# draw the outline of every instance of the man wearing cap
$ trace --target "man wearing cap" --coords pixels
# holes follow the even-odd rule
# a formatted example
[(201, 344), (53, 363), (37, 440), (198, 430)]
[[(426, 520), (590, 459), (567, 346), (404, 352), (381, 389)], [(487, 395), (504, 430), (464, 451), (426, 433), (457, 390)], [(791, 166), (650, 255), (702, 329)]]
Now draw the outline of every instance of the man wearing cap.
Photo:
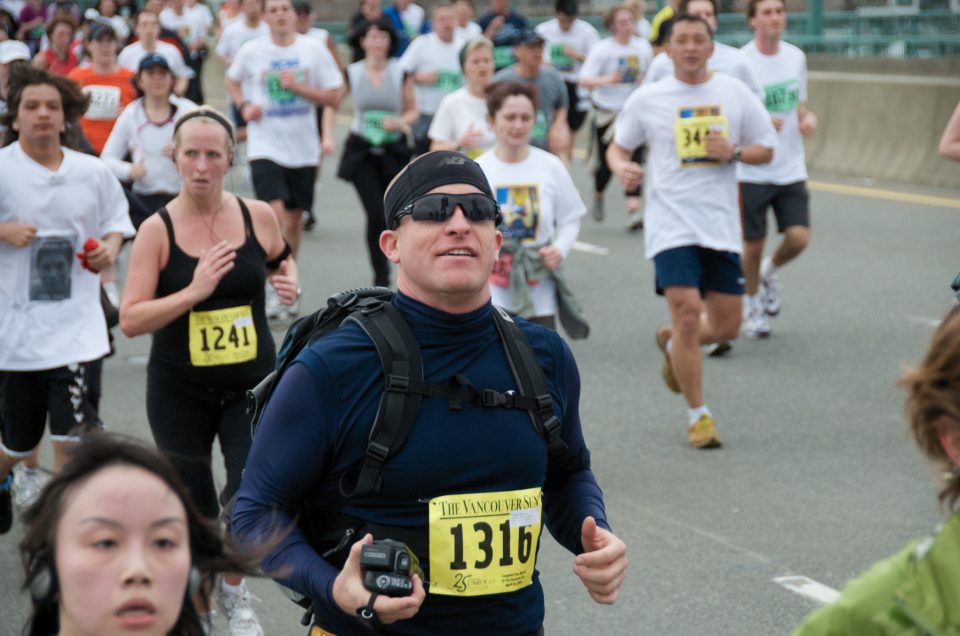
[[(23, 42), (16, 40), (5, 40), (0, 43), (0, 115), (7, 111), (6, 105), (8, 90), (8, 83), (11, 68), (20, 63), (29, 63), (30, 59), (30, 51), (28, 46)], [(0, 128), (0, 134), (4, 130)]]
[(137, 37), (136, 41), (123, 48), (118, 57), (118, 63), (123, 67), (136, 72), (139, 68), (140, 62), (149, 54), (159, 54), (167, 61), (167, 65), (177, 80), (173, 92), (182, 97), (186, 92), (190, 80), (195, 74), (193, 70), (187, 66), (179, 49), (174, 45), (159, 40), (160, 32), (160, 24), (157, 14), (143, 9), (137, 16), (134, 31)]
[[(367, 608), (370, 621), (390, 624), (390, 634), (504, 633), (541, 634), (544, 616), (543, 592), (535, 566), (542, 523), (560, 543), (576, 555), (573, 568), (596, 603), (614, 603), (626, 571), (626, 545), (609, 530), (601, 491), (593, 475), (579, 417), (580, 376), (569, 348), (555, 332), (517, 318), (517, 323), (543, 369), (566, 449), (550, 453), (526, 412), (466, 405), (455, 411), (446, 399), (423, 397), (409, 440), (384, 466), (379, 492), (351, 497), (340, 513), (360, 522), (341, 552), (324, 559), (294, 521), (307, 499), (336, 499), (339, 476), (362, 456), (383, 388), (382, 367), (374, 345), (358, 326), (350, 322), (304, 349), (282, 377), (264, 413), (248, 459), (232, 519), (233, 535), (243, 542), (265, 537), (282, 537), (262, 563), (266, 571), (281, 572), (280, 582), (312, 600), (316, 625), (336, 634), (358, 633), (357, 610)], [(426, 383), (445, 383), (455, 376), (474, 385), (506, 391), (518, 390), (494, 323), (488, 281), (503, 238), (496, 227), (500, 212), (483, 171), (471, 159), (451, 151), (436, 151), (418, 157), (393, 182), (385, 194), (386, 231), (381, 235), (380, 248), (398, 266), (398, 291), (390, 302), (410, 326), (420, 348)], [(362, 545), (394, 535), (409, 537), (428, 581), (415, 576), (413, 594), (403, 597), (373, 596), (363, 585), (358, 560)], [(459, 507), (478, 513), (468, 524), (443, 513)]]
[(537, 118), (531, 138), (531, 144), (545, 150), (550, 151), (569, 162), (571, 149), (572, 137), (568, 122), (567, 112), (570, 107), (566, 85), (561, 75), (554, 68), (543, 65), (543, 57), (545, 40), (535, 29), (529, 28), (520, 31), (513, 49), (517, 64), (497, 72), (494, 76), (494, 81), (516, 81), (533, 85), (537, 88)]
[(117, 59), (117, 36), (111, 25), (95, 21), (89, 28), (87, 46), (93, 62), (88, 66), (77, 67), (70, 72), (67, 77), (80, 85), (84, 93), (90, 96), (90, 104), (86, 112), (80, 119), (81, 130), (98, 156), (101, 153), (118, 116), (125, 107), (138, 96), (131, 82), (134, 72), (119, 65)]

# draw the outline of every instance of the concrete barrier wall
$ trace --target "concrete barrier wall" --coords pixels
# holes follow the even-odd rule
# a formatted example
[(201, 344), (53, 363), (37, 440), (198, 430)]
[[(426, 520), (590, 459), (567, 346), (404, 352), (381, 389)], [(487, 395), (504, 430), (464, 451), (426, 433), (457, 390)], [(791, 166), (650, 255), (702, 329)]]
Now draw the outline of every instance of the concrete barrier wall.
[(819, 118), (818, 132), (806, 141), (807, 159), (811, 172), (899, 181), (915, 184), (960, 189), (960, 163), (943, 160), (937, 151), (942, 132), (960, 97), (960, 80), (953, 77), (920, 77), (912, 75), (888, 75), (811, 71), (809, 75), (808, 106)]

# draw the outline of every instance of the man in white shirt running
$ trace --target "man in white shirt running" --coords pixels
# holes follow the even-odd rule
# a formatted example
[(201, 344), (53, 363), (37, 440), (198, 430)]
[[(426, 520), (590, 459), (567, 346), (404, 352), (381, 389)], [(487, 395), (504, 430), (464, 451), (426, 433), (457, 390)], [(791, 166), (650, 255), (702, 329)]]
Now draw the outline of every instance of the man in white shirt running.
[[(814, 134), (818, 119), (805, 105), (807, 94), (806, 55), (797, 47), (780, 39), (787, 25), (783, 0), (750, 0), (747, 9), (748, 23), (756, 38), (742, 49), (763, 87), (765, 94), (765, 105), (779, 134), (779, 145), (773, 161), (765, 166), (740, 165), (738, 169), (740, 184), (744, 239), (743, 264), (745, 279), (747, 315), (742, 333), (749, 338), (766, 338), (771, 332), (767, 316), (777, 316), (780, 311), (778, 269), (798, 256), (806, 247), (810, 238), (809, 198), (806, 186), (807, 173), (802, 137)], [(767, 208), (772, 208), (783, 238), (772, 254), (762, 260), (767, 229)]]
[[(763, 91), (744, 55), (740, 50), (714, 40), (714, 51), (708, 62), (708, 70), (715, 71), (737, 78), (744, 82), (759, 98), (763, 99)], [(678, 14), (690, 14), (704, 19), (715, 35), (718, 27), (717, 15), (718, 9), (717, 0), (680, 0)], [(674, 75), (674, 62), (665, 50), (656, 55), (644, 78), (643, 84), (652, 83)]]
[(443, 98), (462, 86), (462, 73), (459, 60), (459, 51), (464, 43), (455, 37), (456, 15), (453, 6), (448, 2), (441, 2), (433, 8), (432, 19), (433, 31), (413, 40), (400, 59), (400, 65), (405, 73), (412, 76), (414, 81), (417, 105), (420, 116), (412, 127), (417, 153), (421, 154), (429, 150), (430, 140), (427, 134), (434, 115)]
[[(261, 0), (243, 0), (241, 4), (242, 19), (233, 22), (222, 31), (216, 49), (216, 54), (227, 69), (241, 47), (249, 41), (269, 36), (269, 29), (267, 25), (262, 19)], [(235, 138), (238, 143), (244, 142), (247, 137), (247, 124), (240, 114), (238, 106), (229, 99), (231, 115), (235, 125)]]
[[(241, 48), (226, 74), (226, 88), (231, 99), (239, 105), (241, 117), (248, 122), (247, 152), (256, 196), (272, 205), (295, 258), (298, 253), (301, 235), (302, 210), (312, 209), (315, 179), (320, 161), (319, 133), (315, 105), (336, 106), (341, 98), (343, 82), (341, 73), (324, 45), (315, 39), (296, 34), (294, 9), (290, 0), (264, 0), (264, 17), (269, 27), (270, 37), (250, 41)], [(268, 297), (268, 315), (284, 311), (279, 302), (273, 303)]]
[(160, 24), (158, 15), (148, 10), (142, 10), (137, 16), (134, 31), (137, 37), (137, 41), (123, 48), (117, 59), (119, 65), (135, 72), (139, 70), (140, 63), (143, 58), (152, 53), (156, 53), (166, 59), (171, 71), (176, 79), (174, 93), (179, 96), (183, 96), (186, 92), (189, 83), (195, 72), (187, 66), (180, 51), (176, 46), (159, 40), (160, 30)]
[(734, 339), (740, 331), (743, 279), (739, 255), (742, 248), (737, 190), (736, 163), (761, 164), (771, 161), (778, 135), (760, 101), (740, 80), (707, 70), (707, 61), (713, 51), (712, 31), (704, 19), (683, 13), (674, 20), (666, 49), (674, 62), (675, 76), (638, 89), (628, 98), (618, 119), (614, 138), (607, 152), (608, 165), (628, 189), (644, 180), (645, 169), (629, 159), (635, 147), (648, 144), (646, 221), (644, 234), (646, 258), (654, 260), (657, 291), (667, 298), (672, 323), (657, 330), (656, 342), (664, 356), (663, 377), (669, 389), (684, 396), (688, 405), (687, 442), (696, 449), (720, 447), (716, 424), (702, 397), (702, 344)]

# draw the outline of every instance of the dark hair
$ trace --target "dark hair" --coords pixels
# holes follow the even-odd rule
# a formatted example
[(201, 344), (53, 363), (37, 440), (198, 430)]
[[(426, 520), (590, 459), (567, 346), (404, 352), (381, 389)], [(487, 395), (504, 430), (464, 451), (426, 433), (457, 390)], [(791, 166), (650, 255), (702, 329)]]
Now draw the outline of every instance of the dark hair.
[[(678, 6), (678, 13), (682, 15), (688, 13), (688, 6), (691, 2), (696, 0), (680, 0)], [(719, 8), (717, 0), (702, 0), (710, 2), (713, 7), (715, 16), (719, 15)]]
[(940, 439), (939, 422), (945, 417), (951, 421), (956, 435), (960, 429), (960, 307), (955, 307), (945, 318), (934, 334), (927, 351), (918, 368), (910, 370), (899, 380), (899, 386), (908, 392), (905, 409), (908, 426), (922, 452), (941, 469), (945, 469), (951, 475), (939, 495), (941, 502), (953, 509), (960, 498), (960, 469), (947, 454)]
[(630, 7), (625, 4), (618, 4), (610, 7), (605, 14), (603, 20), (603, 26), (607, 31), (611, 31), (614, 18), (619, 11), (628, 11), (636, 20), (636, 14)]
[[(749, 0), (746, 9), (746, 14), (748, 18), (752, 18), (756, 16), (757, 8), (758, 4), (763, 0)], [(785, 10), (786, 8), (785, 0), (779, 0), (784, 7)]]
[(555, 13), (562, 13), (566, 15), (573, 16), (578, 15), (578, 4), (577, 0), (557, 0), (555, 4)]
[(672, 38), (675, 31), (675, 25), (682, 23), (691, 23), (702, 24), (707, 30), (709, 37), (713, 38), (713, 30), (708, 22), (701, 17), (683, 13), (676, 16), (671, 26), (668, 42)]
[[(28, 589), (40, 573), (55, 567), (56, 531), (68, 500), (79, 485), (101, 470), (111, 466), (129, 466), (141, 469), (159, 478), (174, 492), (186, 511), (192, 565), (207, 579), (220, 572), (252, 573), (253, 569), (246, 559), (239, 556), (220, 536), (215, 523), (202, 517), (191, 501), (175, 469), (161, 454), (138, 441), (113, 434), (96, 432), (85, 435), (72, 451), (71, 458), (61, 471), (46, 485), (39, 498), (24, 514), (25, 535), (19, 546), (27, 577), (23, 589)], [(45, 636), (59, 631), (59, 610), (56, 595), (52, 590), (42, 600), (33, 599), (33, 612), (24, 634), (31, 636)], [(171, 633), (180, 636), (202, 636), (203, 632), (200, 619), (191, 599), (184, 599), (179, 617)]]
[(77, 28), (77, 23), (72, 14), (65, 12), (57, 12), (49, 23), (46, 28), (46, 33), (48, 40), (52, 40), (54, 31), (59, 24), (66, 24), (71, 30), (71, 36), (74, 34)]
[(514, 96), (524, 96), (531, 100), (535, 112), (539, 104), (537, 99), (538, 93), (536, 87), (525, 83), (513, 81), (498, 81), (487, 86), (485, 90), (488, 114), (490, 118), (494, 118), (496, 114), (503, 106), (507, 98)]
[(0, 116), (0, 126), (7, 127), (2, 146), (6, 146), (19, 139), (19, 132), (13, 129), (13, 123), (17, 116), (24, 89), (28, 87), (43, 84), (52, 86), (60, 94), (66, 130), (60, 133), (60, 144), (74, 149), (79, 146), (79, 128), (76, 124), (89, 105), (89, 97), (81, 92), (81, 88), (74, 82), (68, 79), (31, 66), (27, 63), (10, 68), (8, 92), (8, 111)]
[(389, 18), (382, 16), (374, 20), (366, 20), (360, 24), (356, 32), (355, 37), (358, 47), (360, 42), (368, 33), (373, 28), (386, 32), (390, 40), (390, 46), (387, 55), (389, 57), (394, 57), (399, 49), (400, 41), (398, 36)]

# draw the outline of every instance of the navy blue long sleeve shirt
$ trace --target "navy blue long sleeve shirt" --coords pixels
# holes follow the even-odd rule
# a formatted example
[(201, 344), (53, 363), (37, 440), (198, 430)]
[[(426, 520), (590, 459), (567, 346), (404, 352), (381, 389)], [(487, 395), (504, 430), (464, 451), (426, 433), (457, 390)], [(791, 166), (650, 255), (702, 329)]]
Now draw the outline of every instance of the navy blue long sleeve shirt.
[[(264, 413), (250, 453), (232, 516), (232, 532), (244, 542), (289, 531), (263, 562), (264, 570), (283, 572), (282, 583), (312, 599), (321, 624), (339, 635), (356, 631), (357, 623), (334, 603), (331, 590), (338, 570), (316, 553), (294, 521), (305, 498), (319, 494), (334, 500), (340, 474), (362, 458), (384, 385), (381, 364), (374, 345), (357, 325), (349, 323), (303, 350), (281, 380)], [(445, 400), (424, 398), (411, 436), (398, 455), (384, 466), (381, 492), (351, 499), (342, 513), (373, 523), (428, 531), (428, 500), (445, 495), (543, 488), (543, 521), (554, 537), (571, 552), (579, 553), (582, 520), (590, 515), (607, 528), (602, 493), (592, 473), (578, 413), (580, 379), (571, 351), (555, 332), (518, 320), (545, 372), (567, 450), (549, 458), (545, 441), (534, 429), (526, 411), (467, 406), (453, 412)], [(462, 372), (478, 389), (517, 390), (488, 305), (466, 315), (444, 313), (397, 293), (392, 302), (408, 320), (422, 351), (425, 382), (439, 384)], [(429, 594), (416, 617), (386, 626), (389, 634), (454, 633), (536, 633), (543, 621), (545, 603), (537, 572), (531, 585), (512, 592), (466, 598)]]

